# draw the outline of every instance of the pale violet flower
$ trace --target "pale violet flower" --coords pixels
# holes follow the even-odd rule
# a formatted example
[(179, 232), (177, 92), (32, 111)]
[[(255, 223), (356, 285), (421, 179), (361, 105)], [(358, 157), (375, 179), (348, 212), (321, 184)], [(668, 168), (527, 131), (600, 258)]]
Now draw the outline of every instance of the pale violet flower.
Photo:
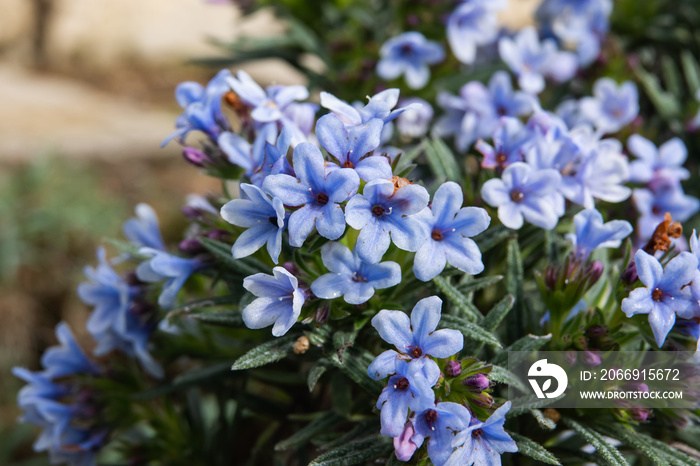
[(675, 221), (682, 222), (686, 221), (700, 210), (700, 200), (692, 196), (686, 195), (678, 183), (670, 183), (663, 186), (657, 186), (655, 190), (645, 189), (634, 189), (632, 196), (633, 202), (640, 216), (637, 222), (636, 234), (642, 238), (649, 238), (660, 223), (664, 221), (664, 216), (668, 211)]
[(372, 264), (364, 262), (357, 254), (341, 243), (331, 242), (323, 246), (321, 252), (323, 264), (330, 272), (319, 277), (311, 285), (311, 290), (315, 296), (325, 299), (332, 299), (342, 296), (347, 303), (357, 305), (368, 301), (374, 294), (375, 289), (383, 289), (393, 287), (401, 282), (401, 269), (398, 263), (389, 261)]
[(472, 64), (476, 57), (477, 47), (489, 44), (496, 40), (499, 28), (498, 24), (497, 11), (503, 8), (505, 2), (498, 0), (471, 0), (460, 3), (447, 20), (447, 38), (452, 51), (459, 61), (466, 64)]
[(440, 186), (434, 196), (428, 215), (423, 216), (430, 233), (428, 238), (416, 253), (413, 268), (414, 273), (419, 280), (428, 281), (441, 273), (447, 263), (468, 274), (475, 275), (483, 271), (484, 266), (481, 259), (481, 253), (478, 247), (471, 237), (476, 236), (487, 228), (490, 222), (490, 218), (484, 209), (476, 207), (462, 207), (463, 199), (462, 191), (459, 185), (453, 182), (447, 182)]
[(141, 248), (138, 253), (149, 258), (137, 266), (136, 272), (139, 280), (152, 283), (156, 282), (165, 281), (158, 299), (159, 306), (164, 309), (169, 309), (174, 306), (177, 295), (191, 275), (205, 267), (204, 263), (200, 260), (196, 258), (184, 258), (173, 255), (169, 253), (151, 248)]
[(434, 65), (444, 60), (445, 56), (443, 47), (436, 42), (427, 40), (420, 32), (407, 32), (388, 40), (383, 44), (380, 50), (381, 58), (377, 65), (377, 74), (385, 80), (393, 80), (404, 74), (408, 86), (413, 89), (423, 88), (428, 82), (430, 78), (430, 70), (429, 65)]
[(272, 269), (273, 275), (260, 273), (244, 278), (243, 287), (258, 298), (243, 309), (243, 321), (248, 328), (257, 329), (273, 326), (272, 335), (278, 337), (284, 335), (296, 323), (306, 298), (305, 293), (299, 286), (297, 278), (282, 267), (276, 267)]
[(628, 139), (627, 144), (629, 151), (639, 159), (630, 162), (630, 182), (646, 183), (660, 177), (667, 178), (678, 181), (689, 178), (690, 173), (683, 165), (687, 157), (687, 149), (682, 140), (676, 137), (666, 142), (657, 148), (653, 142), (635, 133)]
[(157, 216), (153, 208), (144, 203), (139, 203), (135, 209), (136, 217), (126, 221), (123, 226), (123, 230), (124, 234), (131, 243), (139, 247), (147, 247), (164, 250), (165, 247), (160, 230)]
[(645, 287), (635, 289), (622, 302), (622, 311), (629, 317), (638, 314), (649, 314), (649, 320), (656, 342), (659, 347), (663, 346), (667, 335), (673, 327), (677, 317), (688, 318), (692, 317), (694, 308), (690, 290), (688, 286), (693, 279), (698, 268), (698, 258), (691, 253), (683, 252), (667, 263), (665, 270), (655, 257), (639, 249), (635, 255), (635, 262), (638, 275)]
[(524, 220), (545, 229), (553, 229), (556, 225), (560, 216), (564, 214), (564, 199), (557, 191), (561, 178), (559, 172), (553, 169), (536, 170), (522, 162), (517, 162), (508, 166), (504, 171), (501, 178), (488, 180), (482, 187), (481, 194), (485, 201), (491, 205), (498, 208), (498, 217), (507, 228), (518, 229), (522, 227)]
[(532, 94), (539, 94), (545, 87), (545, 76), (557, 82), (564, 82), (573, 77), (578, 67), (576, 56), (569, 52), (559, 51), (556, 42), (552, 39), (546, 39), (541, 42), (534, 27), (528, 26), (521, 30), (513, 39), (506, 37), (501, 38), (499, 42), (499, 52), (501, 57), (518, 77), (518, 83), (523, 90)]
[(285, 209), (282, 201), (278, 198), (272, 199), (259, 188), (249, 184), (241, 184), (241, 191), (244, 197), (230, 201), (221, 208), (221, 217), (228, 222), (237, 226), (247, 228), (236, 240), (232, 248), (232, 254), (234, 258), (238, 259), (252, 254), (266, 244), (268, 253), (275, 264), (277, 263), (282, 246), (282, 235), (285, 225)]
[(589, 209), (579, 212), (574, 218), (575, 234), (570, 234), (566, 237), (573, 243), (575, 254), (584, 260), (590, 255), (592, 251), (598, 248), (616, 248), (620, 246), (622, 240), (630, 235), (633, 229), (630, 223), (624, 220), (614, 220), (604, 223), (601, 213), (594, 209)]
[(425, 100), (418, 98), (408, 98), (401, 101), (401, 106), (411, 106), (411, 108), (399, 116), (396, 121), (396, 127), (401, 135), (414, 138), (418, 138), (424, 136), (428, 131), (429, 125), (434, 115), (434, 111), (431, 105)]
[(582, 115), (594, 124), (598, 130), (608, 133), (614, 133), (630, 123), (636, 118), (639, 112), (639, 99), (637, 87), (633, 82), (627, 81), (618, 86), (611, 78), (600, 78), (595, 82), (593, 90), (594, 97), (586, 97), (580, 100), (580, 110)]

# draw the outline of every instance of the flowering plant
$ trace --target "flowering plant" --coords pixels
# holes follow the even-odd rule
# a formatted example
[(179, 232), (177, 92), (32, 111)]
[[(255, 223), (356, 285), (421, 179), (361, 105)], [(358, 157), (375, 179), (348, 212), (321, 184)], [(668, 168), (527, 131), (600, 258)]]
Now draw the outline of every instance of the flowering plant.
[[(277, 464), (348, 465), (374, 462), (447, 465), (546, 464), (697, 464), (698, 409), (654, 410), (620, 405), (617, 409), (542, 411), (550, 401), (526, 396), (506, 401), (504, 387), (523, 383), (505, 368), (508, 351), (538, 350), (580, 351), (590, 366), (600, 364), (595, 351), (697, 349), (700, 332), (700, 247), (696, 233), (685, 236), (680, 222), (696, 222), (700, 201), (684, 189), (697, 187), (697, 165), (687, 164), (686, 133), (673, 124), (680, 110), (660, 123), (654, 120), (661, 93), (646, 71), (631, 64), (650, 104), (632, 79), (617, 84), (605, 67), (616, 51), (606, 41), (613, 4), (608, 0), (544, 0), (538, 11), (538, 26), (511, 32), (500, 30), (496, 16), (502, 2), (470, 0), (454, 5), (432, 1), (445, 15), (445, 29), (419, 28), (423, 10), (394, 12), (407, 27), (375, 50), (372, 79), (378, 86), (365, 101), (350, 103), (327, 91), (314, 100), (304, 85), (262, 87), (244, 71), (221, 70), (207, 85), (181, 83), (174, 94), (183, 111), (166, 143), (181, 142), (185, 161), (222, 181), (222, 193), (191, 197), (182, 210), (189, 223), (177, 248), (164, 242), (156, 212), (146, 204), (138, 205), (111, 257), (100, 247), (97, 267), (88, 267), (77, 293), (93, 310), (86, 328), (96, 344), (87, 352), (63, 323), (56, 330), (60, 345), (45, 352), (41, 371), (14, 370), (28, 385), (18, 394), (24, 420), (43, 428), (34, 448), (48, 452), (53, 462), (72, 464)], [(459, 62), (483, 73), (486, 84), (474, 78), (451, 90), (445, 78), (464, 81)], [(688, 86), (700, 86), (697, 64), (685, 59)], [(298, 17), (291, 25), (300, 43), (309, 31)], [(404, 80), (409, 89), (430, 89), (419, 96), (399, 92)]]

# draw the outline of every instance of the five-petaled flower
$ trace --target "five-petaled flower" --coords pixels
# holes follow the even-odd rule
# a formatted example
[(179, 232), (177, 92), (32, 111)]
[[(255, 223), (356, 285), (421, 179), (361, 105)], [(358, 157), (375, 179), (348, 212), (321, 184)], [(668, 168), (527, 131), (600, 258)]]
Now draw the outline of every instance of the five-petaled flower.
[(445, 56), (443, 47), (436, 42), (427, 40), (420, 32), (407, 32), (390, 39), (382, 45), (380, 52), (381, 58), (377, 65), (377, 74), (384, 79), (389, 80), (397, 78), (403, 74), (409, 87), (413, 89), (423, 88), (428, 82), (430, 78), (430, 72), (429, 65), (434, 65), (444, 60)]
[(576, 256), (586, 260), (592, 251), (598, 248), (615, 248), (620, 246), (622, 240), (628, 236), (632, 232), (633, 228), (629, 222), (622, 220), (613, 220), (606, 223), (605, 224), (601, 213), (594, 209), (588, 209), (580, 212), (574, 217), (575, 233), (566, 236), (573, 243)]
[(441, 402), (417, 415), (414, 422), (416, 434), (411, 439), (419, 448), (424, 439), (428, 437), (427, 448), (429, 457), (434, 466), (443, 466), (454, 450), (453, 444), (456, 434), (469, 426), (472, 418), (470, 410), (461, 404), (450, 402)]

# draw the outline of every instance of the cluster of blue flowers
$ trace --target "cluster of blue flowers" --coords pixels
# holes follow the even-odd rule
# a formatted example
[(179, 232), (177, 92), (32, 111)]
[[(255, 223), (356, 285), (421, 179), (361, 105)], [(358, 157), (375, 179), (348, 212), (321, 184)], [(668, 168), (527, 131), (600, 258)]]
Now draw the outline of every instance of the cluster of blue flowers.
[(377, 380), (389, 377), (387, 385), (381, 393), (376, 406), (380, 411), (381, 433), (394, 438), (394, 444), (397, 458), (407, 462), (426, 439), (429, 458), (434, 465), (500, 464), (500, 454), (518, 451), (517, 445), (503, 429), (506, 414), (510, 408), (510, 402), (505, 403), (483, 422), (476, 418), (466, 406), (463, 399), (456, 398), (457, 402), (437, 400), (433, 388), (443, 376), (434, 358), (445, 359), (458, 353), (463, 349), (464, 337), (459, 331), (447, 329), (436, 330), (440, 320), (442, 301), (436, 297), (429, 297), (418, 302), (409, 317), (402, 311), (381, 310), (372, 320), (372, 324), (384, 341), (394, 345), (398, 351), (388, 350), (379, 355), (368, 367), (368, 376)]

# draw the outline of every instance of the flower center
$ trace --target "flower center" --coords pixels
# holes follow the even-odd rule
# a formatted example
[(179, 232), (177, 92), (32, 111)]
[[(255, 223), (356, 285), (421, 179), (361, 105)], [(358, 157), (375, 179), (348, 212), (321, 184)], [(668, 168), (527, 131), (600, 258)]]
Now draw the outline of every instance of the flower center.
[(405, 56), (410, 55), (413, 51), (413, 50), (412, 46), (408, 44), (405, 44), (401, 46), (400, 50), (402, 55)]
[(498, 106), (496, 110), (496, 111), (499, 116), (503, 116), (507, 115), (507, 109), (503, 106)]
[(425, 418), (430, 430), (434, 431), (435, 430), (435, 426), (434, 425), (438, 417), (438, 415), (436, 411), (432, 409), (429, 409), (425, 414)]
[(438, 229), (434, 229), (431, 234), (431, 238), (436, 241), (439, 241), (443, 239), (443, 237), (442, 233)]
[(349, 160), (347, 160), (343, 163), (342, 168), (354, 168), (354, 167), (353, 163)]
[(652, 299), (658, 302), (659, 300), (660, 302), (663, 296), (663, 291), (658, 288), (657, 288), (653, 290), (652, 295)]
[(269, 222), (274, 225), (277, 226), (277, 217), (274, 217), (270, 216), (269, 218)]
[(316, 197), (318, 203), (322, 205), (326, 205), (328, 203), (329, 199), (328, 195), (324, 193), (318, 193)]
[(354, 282), (367, 282), (367, 279), (361, 276), (360, 276), (356, 273), (354, 273), (353, 277), (350, 279)]
[(420, 358), (423, 354), (423, 352), (421, 348), (419, 347), (408, 347), (411, 348), (411, 349), (409, 353), (413, 358)]
[(409, 388), (410, 384), (407, 378), (404, 377), (397, 381), (394, 385), (394, 389), (397, 390), (405, 390)]
[(507, 155), (499, 152), (496, 156), (496, 161), (498, 165), (502, 165), (506, 162), (507, 158)]
[(384, 214), (386, 211), (382, 206), (376, 205), (371, 209), (373, 215), (377, 216), (378, 217)]
[(516, 188), (517, 189), (512, 189), (510, 192), (510, 197), (512, 201), (517, 203), (521, 202), (524, 198), (524, 193), (520, 190)]
[(473, 438), (477, 438), (483, 435), (483, 430), (481, 429), (474, 429), (476, 430), (472, 431), (472, 436)]

